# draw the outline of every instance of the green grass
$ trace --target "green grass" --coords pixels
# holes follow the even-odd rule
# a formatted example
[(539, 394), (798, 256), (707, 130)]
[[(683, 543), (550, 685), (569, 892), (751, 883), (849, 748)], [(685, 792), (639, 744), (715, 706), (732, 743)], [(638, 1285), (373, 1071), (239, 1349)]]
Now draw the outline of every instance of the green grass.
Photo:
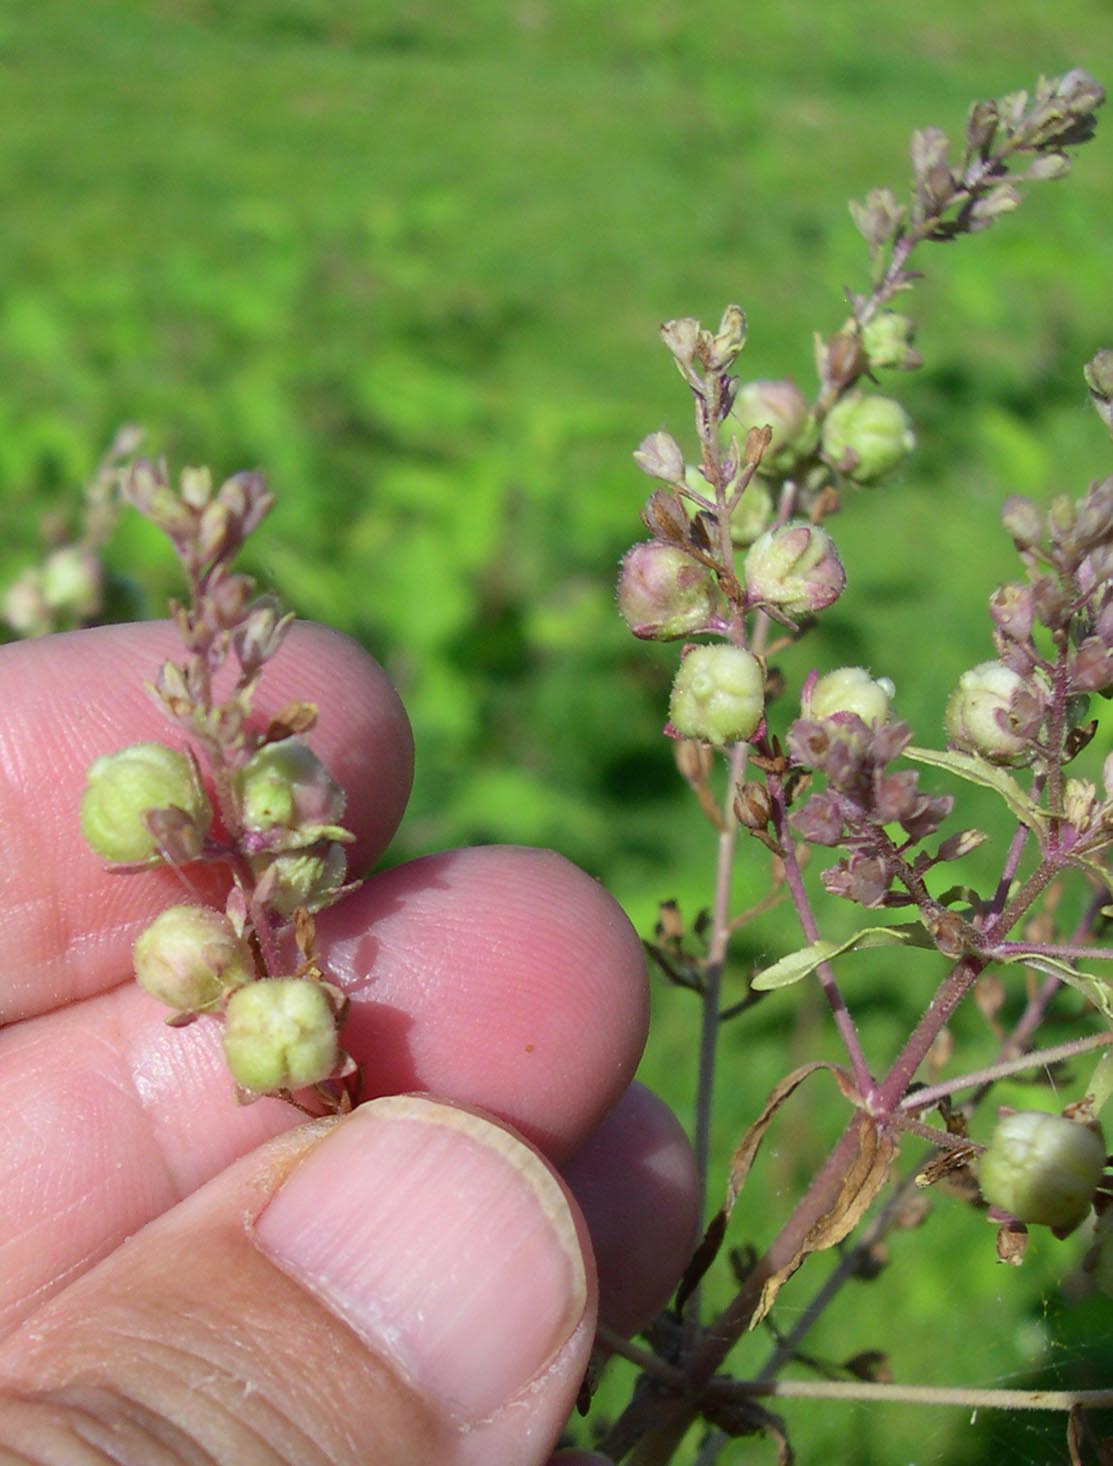
[[(664, 895), (694, 911), (709, 898), (710, 834), (681, 793), (660, 728), (675, 650), (634, 645), (612, 610), (613, 565), (638, 528), (645, 486), (628, 455), (648, 430), (687, 431), (687, 402), (654, 330), (670, 314), (711, 317), (736, 298), (751, 318), (745, 374), (812, 380), (811, 331), (840, 323), (842, 287), (864, 282), (863, 252), (845, 200), (907, 179), (907, 133), (930, 122), (958, 131), (968, 103), (1078, 64), (1113, 83), (1113, 46), (1101, 0), (1018, 0), (1008, 10), (943, 0), (924, 11), (877, 0), (770, 5), (463, 0), (138, 2), (0, 4), (0, 184), (9, 203), (0, 254), (0, 584), (36, 553), (39, 515), (73, 506), (76, 488), (122, 420), (144, 423), (152, 450), (226, 470), (265, 465), (280, 498), (252, 561), (300, 612), (350, 630), (384, 661), (408, 698), (421, 750), (413, 811), (394, 858), (462, 841), (515, 840), (556, 845), (609, 885), (643, 931)], [(1108, 439), (1086, 406), (1079, 365), (1111, 338), (1113, 148), (1104, 121), (1067, 182), (1044, 187), (989, 234), (923, 256), (928, 276), (906, 307), (921, 318), (925, 371), (892, 384), (916, 419), (922, 446), (899, 486), (853, 497), (834, 526), (851, 577), (848, 595), (783, 667), (793, 684), (812, 666), (851, 659), (895, 676), (900, 708), (925, 742), (938, 738), (938, 706), (960, 670), (989, 654), (985, 594), (1011, 567), (995, 514), (1006, 492), (1077, 493), (1108, 463)], [(831, 1315), (821, 1346), (836, 1358), (878, 1342), (874, 1316), (915, 1315), (893, 1363), (902, 1379), (992, 1379), (1031, 1367), (1021, 1323), (1057, 1278), (1054, 1255), (1004, 1279), (992, 1268), (988, 1232), (944, 1196), (930, 1229), (897, 1239), (893, 1271)], [(992, 1425), (794, 1407), (802, 1461), (880, 1462), (908, 1459), (928, 1432), (933, 1460), (999, 1460)], [(793, 989), (724, 1037), (722, 1158), (787, 1065), (822, 1042), (823, 1016)], [(930, 991), (934, 969), (919, 955), (898, 970), (875, 954), (847, 968), (869, 1051), (881, 1065)], [(736, 1241), (768, 1237), (803, 1177), (782, 1158), (818, 1145), (806, 1096), (779, 1143), (782, 1171), (757, 1174), (735, 1225)], [(695, 1016), (681, 994), (661, 992), (646, 1074), (686, 1112)], [(173, 581), (164, 555), (142, 526), (123, 525), (111, 556), (157, 607)], [(734, 981), (794, 941), (780, 912), (742, 942)], [(969, 1307), (1000, 1319), (992, 1340), (946, 1315)], [(738, 875), (739, 901), (759, 893), (764, 867), (754, 860)], [(730, 1459), (771, 1460), (770, 1449), (743, 1442)]]

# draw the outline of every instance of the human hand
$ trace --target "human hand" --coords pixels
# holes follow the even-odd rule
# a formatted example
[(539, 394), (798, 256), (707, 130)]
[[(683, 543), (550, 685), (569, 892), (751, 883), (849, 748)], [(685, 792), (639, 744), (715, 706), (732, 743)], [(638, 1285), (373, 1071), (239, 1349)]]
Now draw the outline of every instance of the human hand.
[[(0, 989), (0, 1113), (4, 1136), (0, 1192), (0, 1452), (50, 1464), (226, 1462), (239, 1466), (469, 1466), (477, 1462), (524, 1466), (547, 1461), (580, 1385), (599, 1312), (614, 1329), (631, 1333), (657, 1311), (686, 1259), (696, 1220), (691, 1158), (677, 1123), (658, 1101), (630, 1081), (644, 1041), (647, 999), (640, 946), (620, 910), (594, 882), (550, 852), (490, 847), (432, 856), (379, 874), (318, 920), (322, 956), (353, 1002), (343, 1041), (363, 1067), (365, 1104), (347, 1118), (307, 1122), (279, 1099), (235, 1106), (214, 1023), (167, 1030), (162, 1009), (131, 981), (130, 944), (160, 908), (182, 899), (181, 873), (164, 867), (120, 880), (82, 845), (76, 815), (87, 766), (96, 755), (169, 731), (141, 687), (175, 643), (167, 626), (109, 628), (1, 648), (0, 821), (5, 845), (0, 902), (5, 967)], [(381, 672), (352, 642), (320, 628), (298, 626), (268, 670), (257, 699), (264, 716), (297, 695), (320, 705), (314, 747), (350, 794), (346, 821), (358, 837), (350, 868), (363, 869), (387, 846), (410, 791), (411, 745), (404, 713)], [(190, 885), (212, 895), (213, 872), (188, 870)]]

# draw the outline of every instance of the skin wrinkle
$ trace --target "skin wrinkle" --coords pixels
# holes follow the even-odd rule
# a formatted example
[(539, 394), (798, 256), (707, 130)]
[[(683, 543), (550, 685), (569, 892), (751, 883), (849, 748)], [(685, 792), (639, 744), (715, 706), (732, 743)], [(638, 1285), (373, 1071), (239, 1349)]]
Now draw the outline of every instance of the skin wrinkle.
[[(221, 1382), (242, 1383), (231, 1369), (214, 1367), (212, 1360), (197, 1349), (177, 1345), (157, 1330), (125, 1329), (105, 1319), (97, 1332), (104, 1335), (103, 1356), (111, 1359), (114, 1349), (126, 1353), (129, 1345), (150, 1346), (143, 1349), (145, 1385), (158, 1402), (178, 1400), (173, 1416), (160, 1409), (153, 1414), (183, 1432), (208, 1456), (207, 1449), (189, 1428), (196, 1411), (195, 1394), (203, 1391), (209, 1408), (204, 1418), (211, 1424), (215, 1413), (237, 1432), (245, 1431), (277, 1461), (289, 1460), (300, 1466), (331, 1466), (327, 1457), (317, 1452), (316, 1445), (289, 1414), (283, 1403), (257, 1389), (249, 1393), (265, 1407), (265, 1421), (243, 1418), (213, 1386)], [(216, 1320), (207, 1320), (201, 1312), (189, 1313), (179, 1309), (175, 1316), (184, 1323), (202, 1324), (204, 1332), (214, 1337), (217, 1353), (225, 1343), (215, 1327)], [(75, 1375), (75, 1383), (93, 1377), (97, 1386), (149, 1413), (153, 1408), (135, 1396), (101, 1383), (100, 1377), (87, 1370)], [(290, 1455), (277, 1449), (275, 1439), (282, 1439), (284, 1430), (297, 1453)], [(266, 1335), (262, 1319), (254, 1322), (263, 1339)], [(240, 1404), (249, 1398), (240, 1390)]]

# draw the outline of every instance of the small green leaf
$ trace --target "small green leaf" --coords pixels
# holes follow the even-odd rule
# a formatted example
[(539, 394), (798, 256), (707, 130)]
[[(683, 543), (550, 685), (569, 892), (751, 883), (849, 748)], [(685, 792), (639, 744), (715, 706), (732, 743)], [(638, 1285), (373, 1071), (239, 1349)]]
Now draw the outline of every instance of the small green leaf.
[(1028, 795), (1010, 773), (978, 756), (954, 750), (941, 751), (910, 746), (904, 750), (905, 756), (916, 762), (945, 770), (968, 782), (990, 789), (1001, 797), (1015, 817), (1037, 834), (1044, 836), (1048, 829), (1048, 815)]
[(1022, 964), (1057, 978), (1078, 990), (1098, 1009), (1109, 1024), (1113, 1028), (1113, 985), (1097, 976), (1078, 970), (1064, 960), (1039, 953), (1023, 952), (1012, 952), (996, 959), (1005, 965)]
[(789, 986), (807, 976), (824, 962), (851, 950), (900, 945), (928, 945), (928, 940), (919, 922), (897, 927), (872, 927), (861, 929), (842, 943), (820, 939), (772, 964), (751, 981), (751, 988), (760, 991), (769, 991)]

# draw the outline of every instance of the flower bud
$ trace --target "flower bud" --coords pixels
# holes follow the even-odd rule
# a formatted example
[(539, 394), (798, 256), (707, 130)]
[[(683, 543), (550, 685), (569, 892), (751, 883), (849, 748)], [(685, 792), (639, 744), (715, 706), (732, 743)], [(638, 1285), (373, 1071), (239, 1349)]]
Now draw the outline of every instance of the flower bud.
[(26, 637), (45, 635), (54, 629), (52, 615), (43, 595), (42, 572), (40, 567), (27, 567), (5, 591), (1, 609), (4, 619), (18, 636)]
[(199, 783), (192, 763), (184, 754), (157, 743), (139, 743), (94, 760), (89, 769), (81, 807), (81, 829), (88, 844), (98, 854), (111, 861), (132, 864), (159, 859), (159, 844), (146, 819), (148, 812), (171, 808), (179, 809), (190, 818), (202, 837), (213, 818), (210, 805)]
[(810, 421), (809, 404), (801, 391), (791, 379), (755, 381), (743, 384), (738, 390), (727, 425), (744, 438), (751, 429), (768, 425), (772, 430), (772, 438), (761, 461), (760, 472), (769, 476), (788, 471), (797, 460), (815, 449), (819, 432)]
[(682, 661), (673, 684), (670, 701), (670, 723), (677, 734), (721, 746), (750, 738), (761, 722), (764, 708), (764, 677), (761, 666), (752, 654), (731, 644), (694, 647)]
[(962, 751), (978, 754), (996, 764), (1021, 766), (1032, 762), (1035, 753), (1030, 742), (1009, 726), (1012, 701), (1027, 690), (1027, 685), (1020, 675), (1000, 662), (987, 661), (963, 673), (949, 699), (945, 711), (945, 727), (950, 742)]
[(1113, 431), (1113, 351), (1102, 349), (1097, 352), (1084, 369), (1084, 377), (1090, 393), (1092, 403), (1107, 428)]
[(253, 980), (256, 976), (251, 951), (237, 934), (227, 916), (212, 908), (182, 903), (164, 910), (144, 931), (133, 946), (133, 959), (136, 978), (142, 988), (160, 1001), (183, 1012), (198, 1012), (215, 1007), (226, 992)]
[(635, 463), (646, 475), (664, 482), (673, 483), (683, 480), (686, 472), (682, 450), (673, 436), (665, 431), (658, 431), (645, 437), (633, 455)]
[(102, 572), (98, 557), (90, 550), (77, 545), (66, 545), (54, 550), (47, 558), (42, 568), (41, 588), (43, 599), (50, 608), (78, 620), (83, 620), (100, 610), (102, 593)]
[(636, 544), (623, 558), (618, 586), (618, 601), (620, 613), (636, 636), (644, 639), (667, 640), (687, 635), (705, 628), (715, 609), (716, 587), (712, 573), (694, 561), (678, 547), (653, 541)]
[(921, 357), (912, 344), (917, 326), (910, 317), (896, 312), (885, 311), (875, 315), (862, 327), (861, 340), (871, 369), (906, 369), (921, 365)]
[(889, 678), (873, 679), (866, 669), (858, 667), (843, 667), (820, 677), (805, 693), (801, 703), (804, 718), (820, 719), (843, 714), (853, 714), (867, 724), (883, 724), (888, 716), (890, 702), (896, 689)]
[(1021, 1111), (1003, 1116), (998, 1122), (989, 1147), (978, 1161), (979, 1182), (986, 1201), (1022, 1221), (1047, 1225), (1063, 1236), (1076, 1228), (1085, 1219), (1105, 1165), (1105, 1145), (1099, 1129), (1041, 1111)]
[(835, 404), (824, 422), (822, 440), (823, 453), (829, 462), (854, 482), (863, 485), (875, 484), (893, 471), (915, 447), (915, 437), (910, 418), (897, 401), (880, 396), (851, 393)]
[(302, 850), (252, 857), (251, 864), (258, 881), (256, 894), (282, 916), (290, 917), (299, 906), (312, 913), (323, 909), (332, 904), (344, 883), (347, 871), (347, 860), (343, 846), (336, 841)]
[(326, 989), (311, 979), (281, 978), (258, 980), (236, 990), (227, 1003), (223, 1045), (228, 1066), (237, 1084), (258, 1095), (299, 1089), (329, 1078), (340, 1062), (336, 1016)]
[(748, 596), (752, 602), (777, 607), (792, 618), (820, 611), (834, 602), (845, 588), (845, 572), (830, 535), (824, 529), (802, 522), (792, 523), (765, 531), (750, 548), (745, 561), (745, 579)]
[(1019, 549), (1026, 549), (1040, 544), (1043, 533), (1043, 519), (1038, 507), (1030, 500), (1018, 494), (1007, 497), (1002, 507), (1001, 516), (1003, 526)]
[(334, 824), (343, 814), (346, 796), (315, 753), (300, 739), (291, 737), (265, 745), (257, 750), (238, 773), (236, 781), (244, 823), (249, 830), (263, 831), (279, 825), (290, 828), (308, 824)]

